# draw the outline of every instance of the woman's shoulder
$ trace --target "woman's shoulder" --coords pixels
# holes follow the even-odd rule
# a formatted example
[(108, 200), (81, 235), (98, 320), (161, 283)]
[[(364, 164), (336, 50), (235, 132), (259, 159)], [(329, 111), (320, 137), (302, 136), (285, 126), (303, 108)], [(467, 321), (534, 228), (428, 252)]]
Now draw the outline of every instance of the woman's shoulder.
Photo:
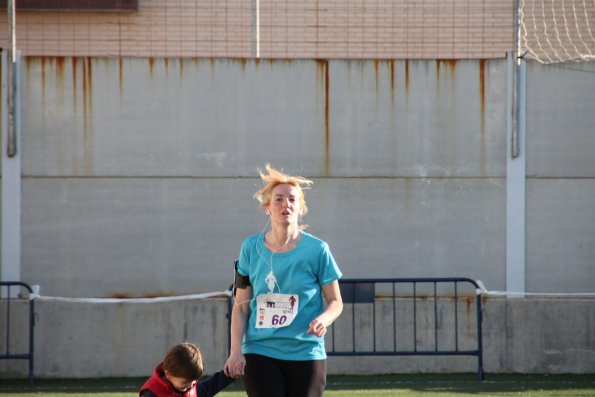
[(316, 245), (324, 248), (328, 247), (328, 245), (325, 241), (318, 237), (307, 232), (303, 231), (302, 232), (302, 241), (306, 244)]

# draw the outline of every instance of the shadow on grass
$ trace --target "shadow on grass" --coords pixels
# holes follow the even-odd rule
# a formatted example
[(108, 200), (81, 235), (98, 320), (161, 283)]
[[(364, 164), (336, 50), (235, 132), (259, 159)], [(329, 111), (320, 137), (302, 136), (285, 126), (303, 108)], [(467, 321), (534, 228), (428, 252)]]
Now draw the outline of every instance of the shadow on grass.
[[(37, 378), (32, 386), (27, 379), (0, 379), (0, 396), (5, 395), (13, 395), (29, 393), (54, 393), (80, 395), (90, 393), (136, 393), (148, 378), (108, 378), (86, 379), (49, 379)], [(244, 390), (241, 381), (236, 381), (225, 389), (225, 391), (233, 391)]]
[(595, 390), (595, 374), (580, 375), (570, 374), (543, 375), (535, 374), (490, 374), (482, 381), (477, 381), (477, 374), (394, 374), (392, 375), (377, 375), (329, 376), (326, 390), (346, 390), (363, 389), (367, 390), (394, 389), (409, 390), (423, 392), (446, 392), (460, 394), (519, 392), (542, 391), (550, 391)]
[[(329, 375), (327, 385), (328, 391), (353, 390), (409, 390), (421, 392), (444, 392), (462, 394), (495, 393), (543, 391), (560, 391), (560, 396), (571, 396), (573, 390), (595, 390), (595, 374), (576, 375), (572, 374), (541, 375), (511, 374), (488, 374), (483, 382), (478, 381), (475, 374), (395, 374), (391, 375)], [(34, 384), (30, 385), (26, 379), (0, 379), (0, 395), (6, 394), (13, 395), (41, 392), (46, 393), (76, 394), (80, 395), (86, 393), (135, 393), (144, 382), (146, 378), (102, 378), (100, 379), (36, 379)], [(234, 391), (243, 390), (243, 383), (238, 381), (228, 387), (224, 391)]]

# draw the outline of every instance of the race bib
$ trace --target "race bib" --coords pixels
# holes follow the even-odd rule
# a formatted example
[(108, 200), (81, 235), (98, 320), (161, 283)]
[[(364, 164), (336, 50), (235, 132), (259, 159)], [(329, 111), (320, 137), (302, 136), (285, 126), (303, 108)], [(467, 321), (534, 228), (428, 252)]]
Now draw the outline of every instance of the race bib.
[(294, 294), (286, 294), (268, 293), (266, 294), (262, 294), (257, 297), (257, 311), (256, 328), (278, 328), (290, 325), (296, 317), (299, 305), (298, 299), (298, 295)]

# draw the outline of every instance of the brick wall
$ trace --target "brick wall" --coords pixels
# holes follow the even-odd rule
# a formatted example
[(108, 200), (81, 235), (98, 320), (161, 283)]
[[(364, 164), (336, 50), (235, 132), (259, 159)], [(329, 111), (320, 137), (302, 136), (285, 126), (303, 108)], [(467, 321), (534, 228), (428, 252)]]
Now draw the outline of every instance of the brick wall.
[[(257, 25), (256, 10), (257, 0), (138, 0), (138, 12), (43, 12), (17, 11), (17, 47), (24, 55), (47, 56), (230, 57), (255, 57), (257, 53), (264, 58), (333, 58), (372, 59), (433, 58), (450, 59), (473, 58), (501, 58), (514, 47), (514, 22), (513, 1), (489, 0), (259, 0)], [(7, 49), (9, 40), (6, 11), (0, 14), (0, 45)]]

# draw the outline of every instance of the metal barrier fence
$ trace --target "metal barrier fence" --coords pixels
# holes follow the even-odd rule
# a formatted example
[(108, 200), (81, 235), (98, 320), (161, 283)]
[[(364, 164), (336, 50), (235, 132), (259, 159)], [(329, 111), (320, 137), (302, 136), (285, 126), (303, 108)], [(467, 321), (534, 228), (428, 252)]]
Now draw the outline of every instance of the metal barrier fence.
[[(327, 356), (477, 356), (477, 376), (479, 381), (484, 380), (482, 333), (482, 313), (481, 288), (476, 281), (468, 278), (450, 277), (448, 278), (394, 278), (340, 279), (339, 283), (344, 306), (343, 313), (332, 325), (326, 341)], [(230, 288), (232, 292), (228, 305), (228, 319), (230, 323), (233, 295), (233, 284)]]
[[(5, 359), (17, 359), (28, 360), (29, 381), (32, 385), (34, 381), (34, 327), (35, 323), (34, 314), (34, 307), (35, 303), (34, 299), (29, 299), (34, 290), (28, 284), (20, 282), (0, 282), (0, 319), (0, 336), (4, 336), (0, 340), (0, 360)], [(16, 347), (17, 352), (13, 352), (14, 347), (11, 344), (11, 334), (23, 332), (23, 321), (29, 331), (28, 346), (20, 346)], [(27, 291), (26, 295), (23, 295), (23, 290)], [(16, 321), (16, 327), (11, 327)]]
[(391, 278), (343, 279), (339, 281), (344, 305), (343, 313), (332, 326), (327, 341), (327, 355), (334, 356), (477, 356), (477, 376), (479, 380), (484, 380), (483, 360), (481, 291), (477, 282), (469, 278), (452, 278)]

